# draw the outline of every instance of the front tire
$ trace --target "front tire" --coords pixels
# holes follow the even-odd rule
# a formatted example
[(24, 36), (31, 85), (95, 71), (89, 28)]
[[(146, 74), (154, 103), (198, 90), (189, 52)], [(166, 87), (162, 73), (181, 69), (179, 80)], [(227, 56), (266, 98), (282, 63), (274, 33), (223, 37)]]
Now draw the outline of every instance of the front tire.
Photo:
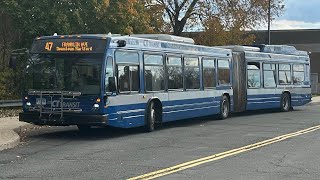
[(151, 132), (155, 130), (155, 128), (156, 116), (157, 116), (155, 104), (154, 102), (150, 102), (149, 106), (148, 107), (146, 116), (145, 129), (147, 132)]
[(220, 111), (219, 118), (222, 119), (227, 119), (229, 116), (230, 110), (230, 106), (229, 99), (228, 97), (224, 95), (221, 100), (220, 105)]
[(280, 108), (282, 112), (286, 112), (290, 111), (291, 107), (291, 99), (288, 93), (283, 93), (283, 95), (281, 97)]

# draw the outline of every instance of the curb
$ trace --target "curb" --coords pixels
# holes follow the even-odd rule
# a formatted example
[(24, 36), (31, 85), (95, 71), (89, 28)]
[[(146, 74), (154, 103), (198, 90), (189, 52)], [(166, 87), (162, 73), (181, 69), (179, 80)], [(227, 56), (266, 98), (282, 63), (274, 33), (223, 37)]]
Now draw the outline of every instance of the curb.
[(320, 101), (313, 102), (311, 101), (310, 103), (306, 104), (306, 106), (319, 105), (320, 105)]
[(1, 136), (2, 137), (6, 140), (8, 141), (3, 144), (0, 144), (0, 151), (13, 148), (19, 145), (21, 140), (20, 134), (21, 136), (22, 132), (33, 129), (37, 126), (36, 125), (28, 124), (26, 124), (13, 129), (14, 130), (3, 130), (0, 132)]
[(2, 131), (1, 133), (2, 135), (0, 136), (5, 138), (8, 141), (3, 144), (0, 144), (0, 151), (7, 149), (13, 148), (17, 146), (20, 142), (20, 137), (17, 133), (12, 130), (4, 130), (6, 131)]

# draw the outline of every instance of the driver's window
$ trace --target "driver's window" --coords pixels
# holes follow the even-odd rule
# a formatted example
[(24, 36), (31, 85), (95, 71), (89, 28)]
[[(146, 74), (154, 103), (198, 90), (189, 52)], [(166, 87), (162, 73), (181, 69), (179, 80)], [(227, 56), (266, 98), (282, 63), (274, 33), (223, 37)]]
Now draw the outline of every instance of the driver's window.
[(107, 57), (106, 65), (106, 69), (105, 84), (105, 90), (106, 92), (110, 92), (109, 89), (109, 78), (114, 76), (113, 65), (113, 58), (110, 56)]

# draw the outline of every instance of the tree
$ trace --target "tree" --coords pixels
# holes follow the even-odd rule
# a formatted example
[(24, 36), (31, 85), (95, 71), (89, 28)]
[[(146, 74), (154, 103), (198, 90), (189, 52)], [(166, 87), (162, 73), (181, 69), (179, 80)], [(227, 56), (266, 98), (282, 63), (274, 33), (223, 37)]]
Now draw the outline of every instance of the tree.
[(197, 20), (203, 18), (202, 16), (204, 15), (205, 9), (209, 9), (210, 3), (209, 4), (207, 0), (179, 0), (148, 0), (150, 1), (146, 1), (147, 6), (156, 8), (164, 10), (163, 11), (163, 18), (165, 22), (168, 21), (173, 31), (173, 34), (177, 35), (181, 35), (187, 24), (188, 21), (188, 27), (192, 27), (196, 24)]
[(110, 0), (110, 5), (107, 10), (107, 12), (104, 16), (105, 27), (104, 31), (107, 32), (126, 34), (141, 33), (147, 33), (153, 31), (150, 25), (150, 18), (151, 14), (146, 13), (144, 9), (144, 3), (140, 1), (136, 0)]
[(0, 11), (0, 54), (0, 64), (1, 64), (0, 68), (0, 72), (3, 71), (8, 64), (8, 61), (7, 61), (10, 55), (10, 48), (14, 42), (16, 35), (15, 37), (16, 34), (13, 27), (12, 20), (8, 14), (2, 11), (3, 12)]
[(204, 31), (199, 33), (198, 35), (193, 37), (196, 43), (211, 46), (217, 46), (235, 44), (251, 44), (255, 41), (255, 36), (251, 34), (248, 34), (245, 30), (241, 30), (241, 28), (239, 24), (234, 24), (231, 26), (227, 26), (222, 23), (218, 18), (213, 17), (208, 19), (204, 22)]
[[(192, 28), (201, 29), (206, 25), (204, 24), (208, 19), (212, 19), (213, 17), (218, 18), (220, 23), (225, 27), (238, 27), (243, 30), (252, 28), (262, 23), (266, 22), (268, 10), (268, 0), (199, 0), (148, 0), (146, 2), (147, 6), (153, 6), (163, 10), (163, 17), (164, 21), (168, 21), (170, 24), (174, 35), (181, 35), (183, 31), (191, 30)], [(283, 0), (271, 0), (272, 17), (279, 16), (284, 9)]]
[(19, 92), (22, 74), (24, 61), (20, 63), (21, 67), (16, 69), (15, 71), (8, 69), (9, 59), (11, 53), (13, 49), (29, 48), (34, 38), (41, 36), (52, 35), (55, 33), (62, 34), (86, 34), (90, 33), (105, 34), (109, 32), (122, 34), (143, 33), (151, 32), (154, 30), (150, 26), (150, 19), (151, 15), (144, 10), (145, 5), (144, 1), (134, 0), (57, 0), (0, 0), (0, 7), (0, 83), (5, 84), (0, 90), (0, 99), (10, 92)]

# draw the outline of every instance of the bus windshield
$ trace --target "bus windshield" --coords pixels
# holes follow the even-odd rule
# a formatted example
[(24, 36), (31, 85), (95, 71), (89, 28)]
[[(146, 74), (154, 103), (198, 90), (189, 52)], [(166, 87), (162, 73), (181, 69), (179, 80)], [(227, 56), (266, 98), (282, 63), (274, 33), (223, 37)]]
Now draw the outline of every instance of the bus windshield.
[(56, 91), (72, 91), (81, 92), (82, 95), (96, 95), (100, 93), (101, 88), (101, 75), (103, 58), (103, 54), (32, 54), (28, 65), (26, 69), (27, 86), (27, 90)]

